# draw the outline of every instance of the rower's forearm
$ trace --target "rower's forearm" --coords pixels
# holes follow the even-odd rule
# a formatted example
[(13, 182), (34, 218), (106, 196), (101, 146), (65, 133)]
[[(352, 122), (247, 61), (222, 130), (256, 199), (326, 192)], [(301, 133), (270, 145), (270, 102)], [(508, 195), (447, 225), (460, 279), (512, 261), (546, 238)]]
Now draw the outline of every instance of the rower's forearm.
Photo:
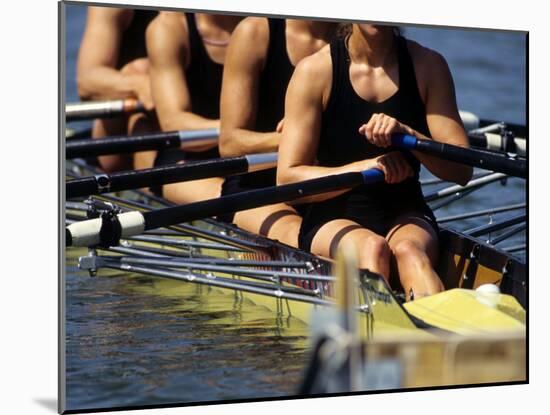
[(147, 82), (147, 75), (137, 74), (123, 74), (119, 71), (113, 68), (105, 67), (96, 67), (78, 74), (77, 85), (79, 97), (83, 100), (97, 100), (136, 97), (139, 83)]
[(276, 132), (269, 132), (265, 133), (252, 131), (244, 129), (230, 129), (222, 128), (220, 135), (220, 153), (222, 157), (234, 157), (252, 154), (276, 152), (278, 149), (281, 134)]
[(433, 156), (413, 151), (413, 153), (422, 164), (433, 174), (442, 180), (456, 183), (463, 186), (467, 184), (471, 180), (473, 172), (473, 168), (465, 165), (449, 161)]
[[(434, 175), (443, 180), (456, 183), (460, 185), (466, 185), (471, 180), (473, 171), (472, 167), (444, 160), (438, 157), (428, 155), (414, 150), (413, 153), (418, 160)], [(415, 135), (418, 139), (434, 141), (433, 139), (415, 131)]]
[[(291, 184), (293, 183), (334, 175), (352, 172), (359, 172), (368, 168), (368, 160), (348, 164), (343, 166), (335, 167), (309, 166), (299, 166), (288, 168), (278, 168), (277, 175), (277, 185)], [(350, 190), (349, 188), (341, 190), (315, 195), (300, 199), (294, 203), (303, 203), (319, 202), (336, 197)]]

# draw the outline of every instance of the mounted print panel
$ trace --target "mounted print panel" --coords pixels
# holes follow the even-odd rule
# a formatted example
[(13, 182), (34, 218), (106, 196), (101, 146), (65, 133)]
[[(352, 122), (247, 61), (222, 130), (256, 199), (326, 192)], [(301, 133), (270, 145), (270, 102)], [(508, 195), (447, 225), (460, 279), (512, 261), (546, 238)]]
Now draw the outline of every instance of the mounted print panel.
[(353, 21), (234, 14), (229, 10), (212, 14), (200, 10), (147, 8), (60, 2), (60, 54), (63, 160), (64, 198), (60, 214), (65, 227), (60, 291), (60, 412), (69, 413), (418, 390), (527, 383), (526, 314), (528, 300), (527, 191), (528, 151), (527, 74), (528, 32), (372, 23), (366, 14)]

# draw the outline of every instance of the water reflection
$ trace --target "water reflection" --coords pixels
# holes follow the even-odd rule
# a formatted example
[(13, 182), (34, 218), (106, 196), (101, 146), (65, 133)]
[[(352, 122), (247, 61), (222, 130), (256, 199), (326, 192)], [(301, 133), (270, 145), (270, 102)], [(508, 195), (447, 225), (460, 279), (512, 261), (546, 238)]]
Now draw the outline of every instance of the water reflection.
[(276, 318), (272, 312), (232, 293), (188, 283), (103, 271), (94, 279), (74, 268), (75, 253), (69, 251), (71, 260), (67, 270), (68, 305), (67, 310), (67, 384), (68, 408), (73, 409), (81, 408), (178, 402), (185, 402), (286, 395), (294, 393), (300, 380), (302, 368), (306, 360), (307, 326), (295, 318)]

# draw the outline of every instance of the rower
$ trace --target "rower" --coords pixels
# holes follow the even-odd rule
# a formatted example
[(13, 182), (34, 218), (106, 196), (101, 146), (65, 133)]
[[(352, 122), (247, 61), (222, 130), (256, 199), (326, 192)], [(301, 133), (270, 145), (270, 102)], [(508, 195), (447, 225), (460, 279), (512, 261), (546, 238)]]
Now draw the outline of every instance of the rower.
[(419, 180), (420, 162), (442, 180), (466, 184), (473, 174), (471, 168), (423, 154), (397, 151), (389, 147), (392, 133), (408, 133), (419, 138), (444, 142), (464, 147), (469, 145), (457, 108), (453, 82), (447, 63), (441, 55), (401, 36), (396, 27), (362, 24), (344, 25), (343, 32), (331, 44), (299, 64), (289, 85), (286, 101), (285, 126), (279, 150), (278, 182), (285, 184), (335, 174), (375, 168), (383, 170), (385, 182), (351, 190), (334, 192), (306, 199), (312, 203), (303, 220), (299, 238), (299, 246), (316, 254), (333, 257), (339, 245), (349, 241), (357, 247), (360, 266), (390, 278), (390, 262), (396, 265), (402, 287), (408, 299), (431, 295), (444, 289), (434, 267), (438, 254), (438, 228), (433, 213), (424, 200)]
[[(221, 119), (220, 152), (222, 156), (228, 157), (277, 151), (283, 127), (284, 101), (287, 86), (296, 65), (304, 58), (318, 51), (329, 42), (335, 31), (336, 24), (328, 22), (258, 18), (249, 17), (242, 21), (235, 30), (227, 54), (221, 98)], [(295, 208), (282, 203), (219, 217), (223, 221), (234, 222), (240, 227), (296, 247), (301, 220)], [(248, 174), (231, 176), (225, 179), (222, 189), (222, 196), (258, 188), (274, 186), (276, 181), (276, 168)]]
[[(148, 63), (145, 42), (145, 29), (157, 14), (157, 11), (108, 7), (93, 7), (89, 6), (86, 25), (78, 56), (77, 73), (78, 94), (82, 100), (101, 100), (123, 98), (137, 98), (147, 111), (153, 109), (148, 72)], [(155, 120), (143, 113), (110, 119), (98, 119), (93, 122), (92, 138), (116, 135), (136, 134), (150, 132), (157, 128)], [(109, 155), (99, 157), (100, 166), (107, 172), (132, 168), (132, 155)], [(144, 154), (136, 152), (135, 159), (138, 168)]]
[[(147, 48), (151, 65), (151, 86), (160, 125), (163, 131), (211, 129), (219, 127), (219, 101), (223, 69), (227, 47), (231, 34), (241, 18), (237, 16), (215, 15), (200, 13), (161, 12), (147, 30)], [(178, 204), (219, 197), (222, 181), (220, 177), (189, 182), (166, 185), (153, 191)], [(203, 144), (192, 148), (186, 147), (186, 151), (175, 149), (161, 151), (156, 155), (155, 166), (174, 163), (215, 158), (219, 157), (217, 144)]]

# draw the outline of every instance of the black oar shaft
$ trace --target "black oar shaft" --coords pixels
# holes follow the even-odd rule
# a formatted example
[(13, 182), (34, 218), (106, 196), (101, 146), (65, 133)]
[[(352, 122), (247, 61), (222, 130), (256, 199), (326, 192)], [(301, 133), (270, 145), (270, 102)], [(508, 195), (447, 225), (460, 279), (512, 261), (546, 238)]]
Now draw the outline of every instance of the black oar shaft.
[(363, 184), (378, 182), (384, 179), (384, 175), (380, 170), (373, 169), (362, 172), (339, 174), (287, 185), (270, 187), (244, 192), (180, 206), (159, 209), (142, 213), (138, 212), (130, 212), (117, 215), (112, 221), (101, 218), (88, 220), (70, 225), (66, 228), (66, 246), (91, 246), (100, 244), (104, 246), (114, 246), (118, 244), (119, 239), (138, 234), (144, 231), (224, 214), (255, 208), (266, 205), (296, 200), (305, 197), (353, 187)]
[(526, 178), (527, 174), (526, 160), (510, 158), (506, 155), (501, 155), (495, 154), (485, 151), (465, 148), (430, 140), (420, 140), (413, 136), (404, 134), (394, 134), (393, 139), (393, 144), (398, 147), (416, 151), (451, 161), (471, 166), (502, 173), (521, 178)]
[(75, 121), (88, 120), (98, 118), (106, 118), (139, 112), (144, 110), (143, 106), (138, 100), (131, 98), (126, 99), (105, 101), (97, 101), (70, 103), (66, 104), (65, 111), (67, 122)]
[(127, 171), (109, 174), (103, 174), (75, 179), (66, 183), (66, 198), (68, 199), (80, 197), (156, 186), (215, 177), (224, 177), (234, 174), (265, 169), (275, 166), (277, 161), (277, 153), (267, 153), (238, 157), (214, 159), (155, 167), (150, 169)]
[(210, 177), (222, 177), (247, 171), (248, 163), (245, 157), (207, 160), (189, 163), (182, 165), (178, 164), (162, 166), (144, 170), (127, 171), (111, 174), (103, 174), (72, 180), (66, 183), (66, 198), (68, 199), (86, 196), (139, 188), (159, 186), (172, 183), (202, 179)]
[(164, 132), (141, 135), (129, 136), (118, 136), (93, 139), (88, 139), (72, 140), (66, 143), (66, 159), (93, 157), (104, 155), (129, 153), (152, 150), (159, 150), (204, 144), (216, 144), (219, 134), (219, 130), (215, 129), (209, 129), (205, 130), (196, 130)]
[(239, 193), (196, 203), (147, 212), (143, 213), (145, 220), (145, 230), (169, 226), (174, 224), (196, 220), (206, 217), (210, 217), (255, 208), (266, 205), (296, 200), (308, 196), (354, 187), (367, 182), (383, 180), (383, 172), (373, 169), (363, 173), (347, 173), (325, 177), (287, 185), (271, 187)]

